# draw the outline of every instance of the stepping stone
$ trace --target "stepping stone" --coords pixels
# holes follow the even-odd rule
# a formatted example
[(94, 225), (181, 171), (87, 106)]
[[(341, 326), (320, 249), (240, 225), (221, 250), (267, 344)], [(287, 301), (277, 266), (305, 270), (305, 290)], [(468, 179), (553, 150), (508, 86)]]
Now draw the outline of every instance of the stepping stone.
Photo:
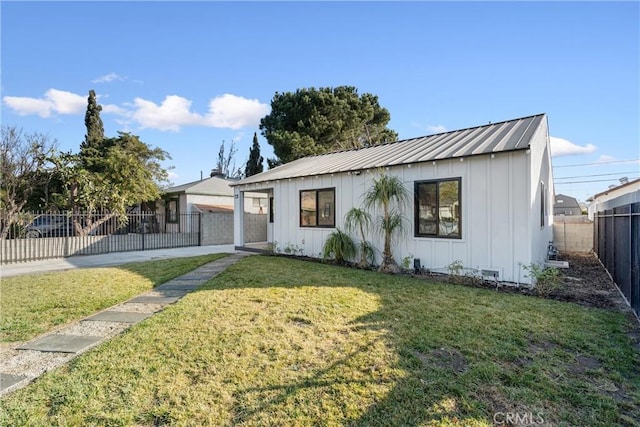
[(16, 349), (23, 350), (33, 350), (45, 352), (76, 353), (94, 344), (99, 342), (103, 339), (102, 337), (69, 335), (57, 334), (53, 334), (31, 341)]
[(4, 390), (9, 388), (18, 383), (28, 378), (28, 377), (24, 376), (8, 374), (0, 373), (0, 390)]
[(204, 275), (202, 276), (182, 276), (177, 280), (186, 281), (205, 281), (209, 279), (209, 275)]
[(161, 285), (153, 289), (157, 291), (170, 290), (178, 290), (189, 291), (194, 290), (200, 287), (201, 285), (202, 284), (197, 284), (187, 283), (183, 284), (179, 283), (166, 283), (168, 284)]
[(155, 304), (170, 304), (174, 303), (180, 299), (180, 297), (172, 297), (150, 296), (138, 296), (126, 302), (128, 303), (132, 303)]
[(125, 312), (113, 311), (104, 311), (88, 318), (84, 319), (86, 321), (102, 321), (111, 322), (132, 323), (136, 323), (150, 316), (152, 313)]

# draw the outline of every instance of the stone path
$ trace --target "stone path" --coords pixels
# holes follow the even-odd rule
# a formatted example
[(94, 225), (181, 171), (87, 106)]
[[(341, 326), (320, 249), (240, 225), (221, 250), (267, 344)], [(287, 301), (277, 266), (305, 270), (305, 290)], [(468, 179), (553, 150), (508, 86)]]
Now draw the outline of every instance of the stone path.
[(0, 360), (0, 397), (25, 386), (47, 371), (58, 367), (105, 341), (119, 334), (133, 325), (142, 321), (177, 301), (244, 257), (250, 255), (246, 253), (236, 253), (204, 265), (193, 271), (154, 288), (150, 291), (55, 331), (47, 333), (30, 341), (18, 345)]

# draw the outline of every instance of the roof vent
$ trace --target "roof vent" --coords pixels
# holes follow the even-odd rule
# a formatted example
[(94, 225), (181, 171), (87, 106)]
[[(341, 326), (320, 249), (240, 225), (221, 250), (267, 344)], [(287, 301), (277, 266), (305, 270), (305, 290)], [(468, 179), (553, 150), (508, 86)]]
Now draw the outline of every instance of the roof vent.
[(628, 183), (628, 177), (625, 176), (625, 177), (620, 178), (619, 180), (621, 184), (625, 184)]

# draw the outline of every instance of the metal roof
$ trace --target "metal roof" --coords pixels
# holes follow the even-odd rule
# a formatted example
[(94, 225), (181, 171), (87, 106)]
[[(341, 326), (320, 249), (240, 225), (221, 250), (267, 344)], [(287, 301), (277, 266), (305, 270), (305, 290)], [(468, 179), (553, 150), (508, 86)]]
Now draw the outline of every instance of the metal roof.
[(302, 158), (230, 184), (232, 186), (299, 177), (370, 169), (407, 164), (518, 150), (529, 149), (531, 139), (544, 117), (544, 113), (518, 119), (409, 139), (367, 147), (330, 153)]

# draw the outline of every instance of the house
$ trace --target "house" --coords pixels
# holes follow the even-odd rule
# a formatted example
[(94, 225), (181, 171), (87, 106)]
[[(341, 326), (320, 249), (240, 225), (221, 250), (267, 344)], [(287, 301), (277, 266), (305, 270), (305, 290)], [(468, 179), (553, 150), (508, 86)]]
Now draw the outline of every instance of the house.
[[(319, 257), (326, 237), (337, 228), (343, 229), (344, 216), (351, 207), (361, 207), (362, 197), (380, 171), (398, 176), (414, 198), (404, 212), (407, 234), (397, 241), (393, 249), (396, 261), (418, 257), (423, 267), (434, 270), (443, 269), (459, 260), (464, 267), (478, 269), (500, 281), (530, 283), (525, 267), (546, 261), (548, 244), (552, 240), (553, 202), (553, 184), (547, 116), (542, 114), (512, 120), (362, 148), (302, 158), (231, 184), (234, 189), (236, 207), (243, 205), (245, 196), (250, 193), (263, 193), (269, 200), (269, 221), (267, 225), (267, 241), (280, 248), (294, 248), (308, 256)], [(234, 225), (234, 243), (237, 248), (246, 248), (245, 229), (241, 216), (236, 211)], [(382, 237), (370, 233), (368, 238), (378, 249), (382, 249)]]
[(594, 220), (594, 251), (611, 276), (635, 314), (640, 317), (640, 178), (630, 181), (622, 178), (620, 185), (611, 187), (607, 190), (590, 197), (589, 214)]
[(616, 206), (632, 202), (633, 200), (640, 201), (639, 197), (640, 191), (640, 178), (630, 181), (623, 177), (619, 186), (612, 185), (606, 190), (596, 194), (588, 199), (589, 204), (588, 209), (588, 213), (589, 219), (593, 220), (597, 212), (603, 212)]
[[(168, 216), (173, 215), (178, 212), (190, 213), (203, 212), (234, 212), (234, 192), (230, 185), (234, 181), (219, 175), (215, 175), (208, 178), (164, 189), (163, 199), (157, 202), (157, 208), (164, 209)], [(244, 211), (257, 214), (266, 214), (267, 199), (263, 194), (254, 194), (246, 196)]]
[(168, 217), (181, 212), (199, 212), (203, 209), (212, 208), (233, 210), (233, 190), (229, 185), (231, 181), (218, 176), (213, 176), (208, 178), (168, 188), (164, 190), (163, 199), (159, 203), (165, 210)]
[(567, 216), (582, 215), (582, 210), (579, 203), (575, 198), (566, 195), (560, 194), (555, 195), (555, 203), (554, 201), (553, 211), (554, 215), (565, 215)]
[[(214, 173), (211, 177), (165, 189), (162, 199), (156, 202), (156, 209), (159, 226), (166, 233), (201, 233), (201, 244), (227, 244), (233, 242), (234, 198), (234, 193), (230, 185), (233, 181)], [(245, 221), (252, 224), (249, 241), (258, 242), (266, 240), (266, 214), (267, 200), (265, 195), (261, 193), (247, 194), (240, 212), (244, 213)]]

